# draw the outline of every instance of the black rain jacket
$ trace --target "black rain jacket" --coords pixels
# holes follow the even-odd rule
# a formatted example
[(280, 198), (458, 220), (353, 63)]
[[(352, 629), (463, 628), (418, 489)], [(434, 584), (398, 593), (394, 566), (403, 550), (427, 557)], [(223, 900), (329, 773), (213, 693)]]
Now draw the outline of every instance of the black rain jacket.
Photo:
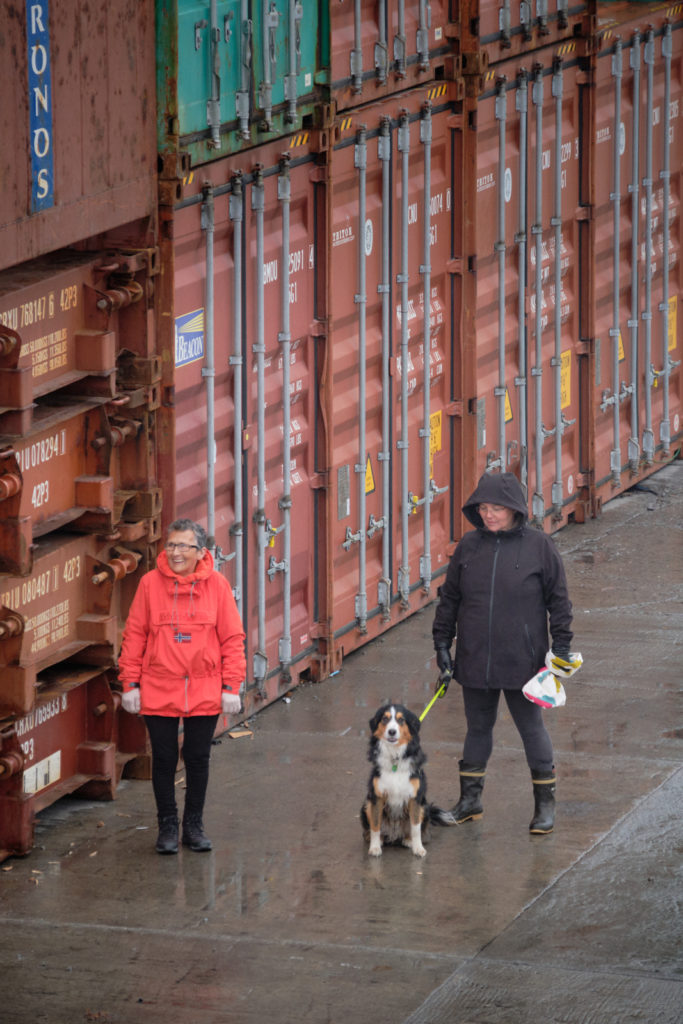
[[(543, 666), (549, 646), (548, 628), (555, 648), (569, 648), (573, 638), (571, 630), (572, 612), (562, 560), (551, 537), (527, 524), (528, 511), (521, 485), (513, 473), (487, 474), (482, 476), (475, 491), (463, 507), (463, 514), (477, 528), (463, 535), (451, 558), (445, 581), (441, 587), (433, 625), (433, 646), (449, 648), (457, 636), (453, 676), (461, 685), (474, 688), (519, 689)], [(485, 527), (477, 509), (479, 503), (498, 504), (514, 510), (517, 515), (513, 527), (506, 531), (492, 532)]]

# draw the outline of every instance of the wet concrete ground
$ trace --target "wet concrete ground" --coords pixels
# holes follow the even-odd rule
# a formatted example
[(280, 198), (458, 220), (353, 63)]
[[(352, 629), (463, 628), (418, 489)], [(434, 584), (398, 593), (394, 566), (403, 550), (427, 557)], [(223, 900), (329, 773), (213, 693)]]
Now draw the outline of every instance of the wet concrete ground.
[[(321, 684), (303, 686), (253, 719), (251, 738), (223, 739), (215, 748), (205, 822), (215, 846), (211, 854), (156, 855), (151, 784), (124, 780), (113, 804), (64, 800), (40, 815), (32, 855), (4, 863), (0, 872), (1, 1021), (5, 1024), (77, 1024), (83, 1020), (120, 1024), (493, 1024), (672, 1024), (683, 1021), (681, 893), (683, 779), (681, 693), (682, 688), (683, 468), (679, 462), (654, 475), (645, 487), (608, 503), (600, 520), (568, 527), (555, 537), (566, 564), (575, 611), (576, 648), (584, 653), (584, 669), (567, 684), (568, 705), (545, 715), (555, 744), (558, 773), (557, 827), (548, 837), (530, 837), (531, 787), (518, 736), (506, 710), (501, 712), (484, 792), (485, 817), (476, 823), (435, 831), (423, 861), (404, 849), (387, 848), (379, 861), (367, 857), (357, 818), (367, 782), (367, 721), (380, 703), (392, 698), (420, 712), (431, 696), (436, 675), (430, 640), (433, 609), (429, 608), (346, 660), (342, 672)], [(454, 685), (422, 723), (431, 799), (448, 806), (457, 798), (457, 765), (464, 733), (460, 693)]]

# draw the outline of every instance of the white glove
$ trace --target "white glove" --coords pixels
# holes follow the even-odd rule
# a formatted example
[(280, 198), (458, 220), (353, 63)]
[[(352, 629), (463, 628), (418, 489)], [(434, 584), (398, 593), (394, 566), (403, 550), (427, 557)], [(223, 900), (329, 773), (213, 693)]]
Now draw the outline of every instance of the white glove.
[(241, 700), (240, 696), (229, 691), (223, 690), (221, 697), (221, 709), (223, 714), (236, 714), (240, 712), (241, 708)]
[(122, 705), (124, 710), (132, 714), (139, 714), (141, 706), (141, 697), (139, 687), (137, 687), (123, 692), (122, 697)]

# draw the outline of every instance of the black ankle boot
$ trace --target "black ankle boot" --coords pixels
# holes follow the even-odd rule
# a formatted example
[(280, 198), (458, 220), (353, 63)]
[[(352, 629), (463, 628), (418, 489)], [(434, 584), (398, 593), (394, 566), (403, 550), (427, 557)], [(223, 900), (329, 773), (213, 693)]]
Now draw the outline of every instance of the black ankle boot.
[(212, 844), (209, 838), (204, 834), (202, 819), (200, 815), (190, 814), (183, 817), (183, 825), (182, 844), (197, 852), (204, 852), (212, 849)]
[(554, 770), (544, 772), (531, 770), (535, 805), (534, 816), (529, 826), (530, 834), (548, 834), (554, 830), (556, 777)]
[(451, 811), (456, 823), (463, 823), (467, 821), (480, 819), (483, 814), (481, 799), (485, 775), (485, 766), (470, 765), (461, 760), (459, 764), (460, 774), (460, 799)]
[(176, 815), (158, 817), (159, 831), (156, 843), (156, 851), (161, 854), (177, 854), (178, 850), (179, 828), (179, 823)]

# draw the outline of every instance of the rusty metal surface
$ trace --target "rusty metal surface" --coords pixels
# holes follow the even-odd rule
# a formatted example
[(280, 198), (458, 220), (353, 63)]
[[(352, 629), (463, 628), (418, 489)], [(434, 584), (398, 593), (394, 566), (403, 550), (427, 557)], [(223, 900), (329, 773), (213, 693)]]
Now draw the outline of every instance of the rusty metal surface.
[[(0, 762), (4, 769), (0, 775), (0, 847), (3, 859), (9, 854), (24, 854), (32, 850), (35, 814), (65, 795), (80, 789), (81, 794), (113, 800), (117, 780), (116, 763), (115, 720), (119, 699), (110, 688), (106, 676), (94, 670), (79, 670), (57, 676), (43, 690), (28, 714), (0, 723)], [(21, 754), (21, 764), (16, 759), (17, 747)]]
[[(140, 560), (139, 553), (94, 536), (53, 534), (34, 543), (31, 574), (23, 577), (7, 575), (0, 577), (0, 626), (0, 665), (2, 669), (2, 682), (0, 686), (0, 714), (13, 714), (31, 711), (36, 695), (36, 687), (41, 685), (40, 672), (77, 654), (100, 665), (111, 664), (117, 639), (117, 620), (112, 608), (112, 592), (115, 582), (136, 571)], [(17, 617), (21, 619), (21, 629), (15, 629)]]
[(67, 0), (37, 0), (32, 5), (6, 4), (0, 41), (1, 92), (4, 98), (0, 111), (0, 134), (4, 141), (0, 158), (0, 267), (8, 267), (123, 225), (130, 226), (121, 233), (123, 244), (136, 244), (151, 234), (156, 200), (154, 0), (115, 0), (105, 6), (74, 4)]

